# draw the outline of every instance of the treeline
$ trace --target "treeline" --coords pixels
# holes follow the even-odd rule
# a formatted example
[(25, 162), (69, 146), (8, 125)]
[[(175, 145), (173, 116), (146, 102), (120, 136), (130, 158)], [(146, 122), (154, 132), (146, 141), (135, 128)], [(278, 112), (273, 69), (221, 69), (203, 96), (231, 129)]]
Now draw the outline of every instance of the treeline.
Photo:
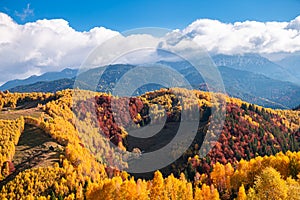
[[(180, 178), (176, 178), (172, 175), (164, 178), (159, 171), (155, 172), (153, 179), (148, 181), (139, 179), (135, 182), (133, 178), (124, 178), (124, 176), (116, 176), (111, 179), (106, 179), (99, 184), (93, 184), (89, 185), (86, 195), (87, 199), (175, 199), (196, 199), (200, 200), (223, 199), (278, 199), (287, 199), (294, 200), (299, 199), (300, 191), (300, 153), (287, 152), (287, 154), (279, 153), (274, 156), (257, 157), (249, 161), (241, 160), (234, 169), (230, 163), (223, 165), (217, 162), (213, 167), (212, 172), (208, 175), (203, 174), (198, 176), (199, 178), (192, 182), (187, 181), (186, 177), (182, 173)], [(211, 183), (205, 182), (209, 175), (211, 179)]]
[(31, 93), (10, 93), (9, 91), (5, 91), (5, 92), (0, 91), (0, 110), (4, 108), (14, 109), (14, 108), (25, 103), (32, 103), (36, 102), (36, 104), (41, 103), (39, 104), (43, 104), (49, 101), (51, 101), (58, 97), (57, 95), (50, 93), (39, 93), (35, 92)]
[(125, 172), (119, 173), (112, 178), (106, 178), (102, 177), (92, 181), (75, 167), (66, 160), (63, 162), (62, 166), (56, 165), (52, 167), (31, 169), (25, 171), (21, 173), (12, 181), (7, 184), (1, 191), (0, 196), (3, 199), (94, 199), (175, 199), (195, 199), (199, 200), (224, 199), (283, 199), (298, 200), (300, 192), (300, 153), (287, 152), (287, 154), (280, 153), (273, 156), (258, 157), (249, 161), (240, 160), (235, 170), (230, 164), (224, 165), (218, 163), (213, 166), (213, 171), (208, 175), (212, 178), (212, 183), (205, 183), (206, 175), (199, 175), (199, 178), (193, 182), (188, 181), (183, 173), (179, 178), (175, 178), (172, 174), (164, 178), (159, 171), (155, 172), (152, 180), (145, 181), (141, 179), (135, 180)]

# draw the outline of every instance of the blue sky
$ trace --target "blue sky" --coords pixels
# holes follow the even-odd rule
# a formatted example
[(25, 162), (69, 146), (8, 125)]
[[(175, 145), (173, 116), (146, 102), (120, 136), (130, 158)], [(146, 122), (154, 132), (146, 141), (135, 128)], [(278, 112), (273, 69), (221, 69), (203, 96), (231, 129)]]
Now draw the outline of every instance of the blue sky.
[(300, 0), (204, 0), (187, 0), (183, 1), (167, 0), (132, 0), (128, 1), (112, 0), (95, 0), (85, 1), (63, 0), (0, 0), (0, 11), (10, 15), (18, 24), (23, 24), (29, 21), (35, 21), (38, 19), (45, 19), (62, 18), (69, 22), (71, 27), (79, 31), (86, 31), (97, 26), (103, 26), (107, 28), (119, 31), (140, 27), (163, 27), (173, 29), (177, 28), (181, 29), (197, 19), (204, 18), (216, 19), (223, 22), (232, 22), (249, 20), (262, 21), (289, 21), (300, 14)]

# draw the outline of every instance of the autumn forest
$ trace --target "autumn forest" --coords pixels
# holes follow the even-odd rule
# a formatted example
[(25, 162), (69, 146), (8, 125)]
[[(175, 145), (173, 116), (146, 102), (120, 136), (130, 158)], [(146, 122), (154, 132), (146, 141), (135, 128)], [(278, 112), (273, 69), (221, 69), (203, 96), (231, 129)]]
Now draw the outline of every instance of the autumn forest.
[[(195, 199), (201, 200), (208, 199), (300, 199), (300, 112), (296, 110), (275, 110), (248, 103), (225, 95), (186, 89), (172, 88), (149, 92), (137, 97), (126, 98), (80, 90), (66, 90), (54, 93), (17, 93), (1, 92), (0, 97), (1, 140), (0, 147), (0, 199)], [(153, 151), (153, 145), (172, 139), (182, 117), (181, 112), (184, 108), (189, 114), (198, 106), (200, 118), (197, 134), (189, 148), (171, 164), (156, 171), (143, 174), (126, 173), (126, 169), (130, 164), (130, 160), (123, 156), (125, 151), (135, 152), (136, 159), (144, 153)], [(138, 140), (128, 134), (129, 130), (137, 130), (151, 123), (159, 123), (163, 117), (166, 121), (159, 140), (155, 137), (145, 140)], [(211, 117), (214, 109), (213, 98), (215, 103), (221, 99), (225, 99), (224, 112), (224, 125), (219, 136), (214, 134), (219, 125), (211, 126)], [(202, 146), (207, 142), (206, 137), (217, 138), (212, 147), (203, 157), (199, 154)], [(195, 96), (182, 105), (178, 95), (190, 96), (191, 92)], [(118, 116), (114, 114), (113, 102), (119, 106)], [(175, 146), (169, 157), (180, 149)], [(194, 118), (192, 114), (186, 117)], [(34, 138), (34, 143), (29, 139)], [(128, 107), (129, 112), (124, 108)]]

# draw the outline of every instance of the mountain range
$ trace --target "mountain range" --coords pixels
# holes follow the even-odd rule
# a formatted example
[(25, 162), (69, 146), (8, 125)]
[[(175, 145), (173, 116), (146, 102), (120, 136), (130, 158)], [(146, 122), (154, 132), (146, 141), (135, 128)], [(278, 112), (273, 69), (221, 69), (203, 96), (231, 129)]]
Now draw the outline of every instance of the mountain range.
[(23, 86), (33, 84), (40, 82), (53, 81), (66, 78), (74, 78), (77, 74), (78, 70), (76, 69), (71, 69), (67, 68), (59, 72), (48, 72), (43, 74), (39, 76), (35, 75), (31, 76), (28, 78), (22, 80), (18, 79), (12, 80), (7, 82), (1, 86), (0, 85), (0, 90), (2, 91), (11, 89), (19, 86)]
[[(293, 62), (285, 67), (271, 61), (257, 54), (233, 55), (219, 55), (211, 56), (219, 70), (223, 80), (226, 91), (229, 96), (240, 98), (246, 101), (267, 107), (284, 109), (289, 108), (294, 108), (299, 105), (300, 99), (300, 85), (297, 84), (300, 79), (292, 75), (293, 70), (297, 65)], [(78, 70), (70, 69), (66, 69), (60, 72), (52, 72), (46, 73), (40, 76), (33, 76), (24, 80), (14, 80), (6, 83), (0, 87), (1, 90), (9, 89), (12, 92), (53, 92), (64, 89), (73, 87)], [(96, 91), (107, 92), (111, 92), (122, 75), (136, 66), (119, 64), (105, 67), (101, 67), (89, 70), (78, 75), (76, 82), (77, 86), (82, 89), (90, 89), (94, 90), (96, 88), (90, 88), (89, 82), (99, 81)], [(189, 82), (195, 89), (208, 90), (203, 79), (188, 62), (159, 62), (165, 64), (180, 72)], [(160, 85), (150, 84), (136, 90), (137, 95), (160, 88)], [(283, 60), (279, 63), (287, 63), (287, 60)], [(100, 74), (102, 74), (101, 80), (98, 80)]]
[[(250, 54), (238, 55), (229, 55), (219, 54), (212, 57), (213, 60), (217, 66), (225, 66), (240, 70), (248, 71), (251, 72), (264, 75), (271, 78), (278, 80), (287, 81), (295, 83), (300, 85), (300, 79), (295, 76), (296, 66), (293, 70), (294, 65), (290, 64), (288, 65), (292, 67), (287, 68), (280, 65), (271, 61), (266, 58), (263, 57), (258, 54), (252, 54), (248, 53)], [(288, 60), (291, 61), (288, 57), (287, 60), (283, 60), (278, 63), (285, 64), (289, 63), (286, 61)]]

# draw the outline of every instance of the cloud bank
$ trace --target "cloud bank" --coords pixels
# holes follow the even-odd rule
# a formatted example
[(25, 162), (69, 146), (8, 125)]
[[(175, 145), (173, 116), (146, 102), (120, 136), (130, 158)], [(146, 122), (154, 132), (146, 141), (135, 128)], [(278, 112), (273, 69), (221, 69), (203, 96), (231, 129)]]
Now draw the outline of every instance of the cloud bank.
[(61, 19), (47, 20), (41, 20), (31, 23), (27, 23), (24, 25), (20, 25), (15, 22), (6, 14), (0, 13), (0, 83), (2, 83), (15, 78), (24, 78), (34, 74), (40, 74), (49, 71), (55, 71), (63, 69), (67, 67), (74, 68), (79, 67), (81, 63), (91, 50), (104, 41), (118, 34), (119, 33), (102, 27), (97, 27), (85, 32), (79, 32), (70, 27), (67, 21)]
[(300, 50), (300, 15), (297, 18), (289, 22), (259, 22), (253, 21), (237, 22), (233, 24), (226, 24), (216, 20), (204, 19), (200, 19), (194, 22), (182, 31), (185, 34), (193, 38), (195, 42), (204, 47), (209, 51), (215, 53), (233, 54), (246, 53), (272, 53), (285, 52), (292, 53)]
[[(42, 20), (21, 25), (13, 21), (11, 17), (3, 13), (0, 13), (0, 84), (12, 79), (19, 78), (25, 78), (34, 74), (40, 74), (49, 71), (56, 71), (61, 70), (67, 67), (72, 68), (79, 67), (83, 61), (91, 51), (100, 44), (120, 33), (103, 27), (96, 27), (88, 31), (82, 32), (77, 31), (70, 27), (68, 22), (62, 19)], [(176, 30), (185, 35), (192, 38), (195, 42), (207, 50), (212, 53), (236, 54), (247, 53), (260, 53), (269, 54), (283, 52), (292, 53), (300, 50), (300, 16), (289, 22), (264, 22), (249, 21), (232, 23), (223, 23), (217, 20), (205, 19), (201, 19), (197, 20), (182, 30)], [(130, 36), (130, 40), (132, 40), (134, 36)], [(139, 42), (141, 37), (139, 35)]]

